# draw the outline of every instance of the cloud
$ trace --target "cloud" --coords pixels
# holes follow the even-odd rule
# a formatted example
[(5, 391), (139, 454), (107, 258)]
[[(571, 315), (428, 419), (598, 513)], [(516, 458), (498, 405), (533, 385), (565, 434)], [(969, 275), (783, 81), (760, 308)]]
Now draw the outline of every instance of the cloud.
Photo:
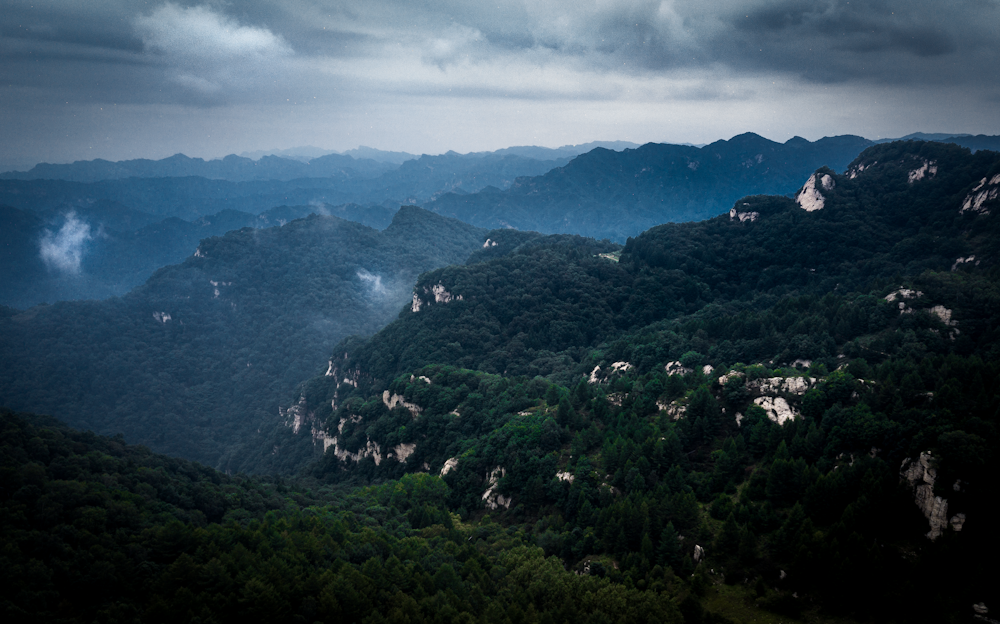
[(75, 212), (69, 212), (64, 223), (57, 234), (47, 230), (39, 242), (40, 256), (50, 270), (56, 270), (66, 273), (75, 274), (79, 273), (86, 243), (93, 239), (89, 225), (77, 218)]
[(385, 296), (389, 293), (382, 282), (382, 277), (379, 275), (375, 275), (364, 269), (359, 269), (356, 273), (358, 278), (360, 278), (367, 286), (372, 296)]
[(170, 79), (188, 91), (210, 98), (225, 99), (228, 90), (246, 91), (275, 74), (283, 61), (293, 55), (293, 50), (284, 39), (266, 28), (244, 25), (230, 17), (216, 12), (205, 6), (183, 7), (167, 2), (148, 15), (136, 17), (133, 25), (142, 38), (146, 50), (160, 56), (167, 67)]

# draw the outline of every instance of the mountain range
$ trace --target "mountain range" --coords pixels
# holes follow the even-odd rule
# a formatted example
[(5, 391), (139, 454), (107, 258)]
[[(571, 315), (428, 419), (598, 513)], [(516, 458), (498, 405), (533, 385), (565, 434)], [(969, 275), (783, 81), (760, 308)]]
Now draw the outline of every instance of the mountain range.
[[(992, 487), (1000, 477), (1000, 315), (1000, 153), (943, 142), (913, 140), (874, 144), (856, 137), (778, 143), (745, 135), (704, 147), (650, 145), (618, 153), (598, 148), (540, 176), (468, 195), (453, 194), (397, 210), (384, 230), (316, 213), (273, 227), (244, 228), (202, 240), (182, 263), (158, 269), (144, 285), (119, 298), (0, 309), (0, 404), (65, 420), (2, 411), (0, 490), (7, 614), (73, 621), (167, 621), (181, 613), (205, 621), (577, 621), (746, 622), (759, 619), (831, 622), (973, 621), (1000, 598), (990, 570), (1000, 546), (992, 526)], [(700, 220), (667, 197), (721, 197), (742, 185), (749, 190)], [(593, 227), (602, 240), (559, 229), (575, 200), (581, 232)], [(121, 228), (150, 218), (104, 203)], [(38, 212), (7, 211), (27, 232)], [(542, 233), (511, 227), (516, 219), (546, 224)], [(841, 156), (796, 174), (816, 154)], [(214, 467), (158, 456), (130, 441)], [(270, 473), (271, 477), (229, 476), (228, 471)], [(661, 223), (629, 233), (658, 214)]]

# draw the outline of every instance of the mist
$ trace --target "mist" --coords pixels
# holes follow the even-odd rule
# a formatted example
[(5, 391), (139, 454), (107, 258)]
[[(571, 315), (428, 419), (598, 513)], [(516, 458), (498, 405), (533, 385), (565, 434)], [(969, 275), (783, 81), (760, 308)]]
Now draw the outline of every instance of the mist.
[(40, 257), (49, 269), (65, 273), (76, 274), (80, 272), (82, 259), (86, 249), (86, 244), (94, 238), (89, 224), (77, 218), (75, 212), (70, 212), (65, 215), (65, 222), (56, 234), (47, 229), (39, 242)]

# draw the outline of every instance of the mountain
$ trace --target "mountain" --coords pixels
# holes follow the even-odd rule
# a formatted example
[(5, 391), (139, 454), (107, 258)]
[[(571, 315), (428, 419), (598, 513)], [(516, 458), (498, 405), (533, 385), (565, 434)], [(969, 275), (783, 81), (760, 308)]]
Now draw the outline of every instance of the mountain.
[[(1000, 437), (1000, 297), (997, 248), (1000, 220), (1000, 154), (933, 142), (908, 141), (869, 146), (840, 173), (826, 166), (808, 173), (794, 196), (740, 197), (727, 213), (701, 222), (660, 224), (620, 244), (572, 235), (478, 229), (407, 206), (382, 233), (330, 217), (314, 216), (273, 229), (240, 231), (202, 242), (195, 255), (121, 300), (64, 304), (0, 312), (0, 400), (30, 393), (34, 409), (55, 398), (74, 411), (101, 393), (116, 395), (114, 416), (129, 436), (206, 450), (231, 430), (242, 436), (216, 466), (302, 472), (278, 478), (230, 476), (36, 416), (0, 411), (0, 538), (5, 552), (3, 610), (22, 619), (81, 621), (270, 621), (712, 622), (779, 621), (857, 622), (976, 621), (1000, 595), (991, 571), (1000, 549), (992, 523)], [(381, 330), (340, 340), (293, 328), (303, 315), (351, 311), (342, 321), (374, 325), (378, 309), (349, 292), (388, 286), (389, 265), (408, 268)], [(313, 370), (295, 389), (274, 379)], [(259, 405), (285, 388), (285, 405)], [(440, 267), (414, 276), (423, 257)], [(110, 303), (136, 312), (110, 315)]]
[(148, 449), (69, 428), (48, 418), (0, 410), (0, 540), (5, 552), (0, 608), (10, 622), (174, 621), (188, 613), (201, 614), (187, 619), (238, 622), (363, 621), (378, 617), (413, 622), (440, 621), (442, 614), (460, 614), (463, 619), (521, 620), (525, 613), (518, 600), (531, 596), (527, 614), (553, 621), (609, 621), (626, 613), (630, 620), (683, 623), (673, 590), (645, 591), (594, 575), (578, 575), (549, 558), (524, 535), (509, 535), (498, 522), (467, 526), (447, 512), (445, 490), (439, 480), (424, 474), (380, 487), (354, 491), (332, 490), (313, 480), (228, 476), (194, 463), (150, 453)]
[(409, 296), (412, 283), (422, 271), (464, 260), (486, 237), (482, 230), (414, 208), (401, 208), (383, 232), (332, 216), (314, 216), (266, 229), (245, 228), (204, 240), (183, 263), (159, 269), (145, 284), (122, 297), (101, 301), (64, 302), (19, 310), (0, 307), (0, 404), (57, 415), (69, 424), (102, 432), (120, 432), (152, 448), (233, 470), (287, 470), (312, 454), (312, 442), (300, 443), (298, 452), (275, 457), (270, 451), (279, 401), (302, 379), (323, 367), (330, 348), (347, 335), (372, 333), (394, 317)]
[[(399, 165), (378, 165), (382, 169), (361, 175), (338, 161), (359, 162), (348, 156), (330, 155), (313, 159), (308, 165), (295, 161), (266, 157), (257, 162), (233, 156), (219, 161), (203, 161), (180, 156), (172, 157), (184, 167), (174, 167), (164, 161), (127, 161), (123, 163), (92, 161), (70, 165), (37, 166), (43, 176), (63, 176), (63, 179), (17, 178), (0, 179), (0, 203), (34, 212), (69, 209), (95, 203), (113, 203), (153, 215), (191, 220), (230, 209), (256, 214), (279, 205), (305, 205), (310, 203), (376, 205), (424, 202), (448, 191), (474, 192), (489, 186), (507, 188), (517, 177), (539, 175), (567, 161), (563, 160), (542, 161), (513, 155), (474, 154), (462, 155), (450, 152), (439, 156), (426, 156)], [(139, 165), (148, 167), (149, 177), (120, 177), (117, 167), (132, 167), (131, 175)], [(219, 172), (231, 162), (236, 173)], [(269, 161), (282, 161), (282, 168), (266, 166)], [(102, 178), (91, 182), (74, 181), (74, 178)], [(71, 170), (78, 165), (83, 169), (79, 173)]]
[(543, 160), (554, 160), (560, 158), (565, 158), (569, 159), (597, 148), (602, 148), (617, 151), (638, 148), (639, 144), (626, 141), (594, 141), (588, 143), (562, 146), (558, 148), (550, 148), (534, 146), (515, 146), (498, 150), (494, 153), (500, 155), (514, 155)]
[(0, 205), (0, 226), (4, 252), (0, 257), (0, 271), (5, 277), (0, 283), (0, 305), (26, 308), (39, 303), (120, 296), (143, 283), (159, 268), (180, 262), (193, 253), (201, 239), (248, 227), (257, 228), (270, 227), (315, 213), (337, 216), (380, 229), (388, 227), (395, 211), (378, 206), (362, 207), (357, 205), (276, 207), (256, 215), (230, 210), (198, 218), (191, 222), (173, 217), (163, 220), (113, 204), (99, 202), (94, 204), (83, 204), (68, 211), (50, 210), (39, 215)]
[(358, 178), (376, 177), (395, 167), (369, 159), (356, 159), (350, 156), (330, 154), (315, 157), (306, 162), (288, 158), (266, 155), (257, 160), (233, 155), (214, 160), (187, 157), (181, 153), (161, 160), (139, 159), (115, 162), (100, 159), (63, 164), (40, 163), (26, 172), (9, 172), (0, 174), (0, 179), (17, 180), (62, 180), (76, 182), (92, 182), (133, 178), (158, 178), (195, 177), (236, 182), (259, 180), (293, 180), (301, 178), (337, 178), (343, 180)]
[(430, 210), (487, 228), (511, 227), (548, 233), (572, 233), (621, 241), (657, 224), (705, 219), (728, 210), (734, 201), (749, 194), (794, 192), (811, 172), (822, 165), (841, 170), (872, 142), (853, 136), (825, 138), (812, 143), (797, 137), (781, 145), (750, 133), (701, 147), (653, 144), (617, 152), (599, 148), (573, 159), (569, 164), (534, 178), (519, 179), (504, 193), (489, 188), (473, 195), (448, 194), (424, 205)]
[(918, 133), (920, 132), (907, 135), (898, 139), (882, 139), (875, 142), (882, 143), (897, 141), (910, 140), (931, 141), (956, 144), (968, 148), (973, 152), (980, 150), (1000, 151), (1000, 136), (960, 134), (955, 135), (946, 133)]
[[(901, 142), (867, 148), (841, 175), (825, 167), (814, 172), (796, 195), (743, 197), (728, 214), (697, 223), (659, 225), (623, 246), (564, 236), (518, 235), (478, 251), (466, 265), (436, 269), (417, 280), (411, 306), (370, 339), (349, 338), (333, 349), (328, 373), (303, 383), (288, 414), (321, 430), (325, 454), (310, 472), (332, 482), (361, 485), (429, 471), (449, 485), (448, 506), (463, 518), (488, 514), (533, 532), (537, 545), (581, 573), (596, 561), (646, 585), (657, 578), (653, 566), (667, 566), (687, 578), (707, 556), (701, 573), (733, 587), (732, 599), (796, 617), (821, 605), (828, 613), (901, 621), (946, 618), (998, 597), (985, 566), (1000, 550), (989, 528), (1000, 434), (993, 421), (1000, 402), (1000, 298), (996, 260), (1000, 218), (1000, 154), (929, 142)], [(719, 589), (714, 605), (729, 608)]]

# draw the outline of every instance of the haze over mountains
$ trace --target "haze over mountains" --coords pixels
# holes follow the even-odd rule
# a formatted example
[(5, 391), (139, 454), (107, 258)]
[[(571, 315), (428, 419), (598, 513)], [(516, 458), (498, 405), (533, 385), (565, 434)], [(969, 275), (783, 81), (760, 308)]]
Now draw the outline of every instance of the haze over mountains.
[[(67, 282), (136, 277), (187, 244), (195, 247), (122, 297), (0, 310), (0, 406), (55, 415), (73, 427), (126, 437), (101, 439), (38, 417), (1, 412), (0, 517), (12, 592), (0, 603), (9, 613), (128, 613), (154, 620), (184, 611), (220, 621), (397, 618), (406, 607), (411, 623), (452, 611), (499, 622), (525, 621), (516, 597), (554, 621), (581, 621), (580, 599), (594, 599), (590, 615), (625, 599), (644, 622), (742, 621), (741, 613), (911, 621), (947, 618), (998, 599), (989, 568), (1000, 548), (990, 524), (1000, 404), (1000, 289), (1000, 153), (923, 140), (874, 144), (857, 136), (778, 144), (749, 133), (700, 148), (650, 144), (621, 152), (597, 148), (540, 175), (467, 194), (441, 189), (508, 175), (521, 156), (421, 157), (379, 176), (381, 188), (439, 197), (419, 206), (304, 204), (167, 219), (85, 191), (97, 188), (141, 195), (177, 182), (220, 190), (211, 200), (241, 202), (252, 185), (306, 195), (321, 188), (296, 181), (231, 181), (200, 178), (135, 178), (54, 185), (78, 210), (47, 196), (47, 180), (3, 181), (23, 208), (3, 207), (5, 260), (28, 298), (50, 273)], [(222, 470), (286, 475), (279, 480), (228, 476), (123, 444), (127, 439)], [(105, 582), (102, 592), (71, 590), (91, 582), (74, 562), (85, 550)], [(542, 577), (555, 598), (518, 584)], [(228, 232), (193, 242), (199, 232)]]
[[(255, 160), (234, 156), (212, 162), (180, 155), (161, 160), (91, 161), (62, 165), (39, 165), (27, 172), (10, 172), (0, 177), (0, 199), (6, 244), (1, 262), (9, 277), (0, 289), (0, 303), (22, 307), (42, 302), (123, 295), (162, 266), (179, 261), (191, 254), (199, 239), (242, 227), (264, 227), (314, 212), (339, 216), (377, 227), (385, 227), (400, 204), (426, 205), (430, 210), (488, 228), (507, 227), (592, 235), (621, 241), (656, 223), (703, 218), (722, 211), (741, 194), (761, 192), (792, 193), (810, 171), (823, 164), (840, 169), (869, 142), (854, 136), (816, 142), (793, 140), (781, 145), (751, 134), (703, 147), (603, 142), (558, 148), (514, 147), (490, 153), (426, 155), (393, 164), (400, 154), (358, 149), (352, 154), (319, 156), (306, 162), (271, 155)], [(44, 239), (54, 253), (45, 258), (37, 249)]]

